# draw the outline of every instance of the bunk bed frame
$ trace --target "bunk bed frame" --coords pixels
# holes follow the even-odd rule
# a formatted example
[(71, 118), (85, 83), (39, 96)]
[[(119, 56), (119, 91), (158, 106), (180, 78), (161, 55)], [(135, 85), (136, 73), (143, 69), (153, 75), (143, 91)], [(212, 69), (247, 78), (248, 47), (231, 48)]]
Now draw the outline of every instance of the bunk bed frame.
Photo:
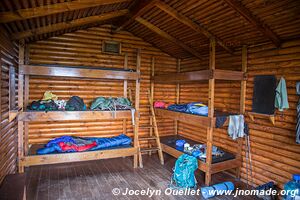
[[(212, 163), (213, 132), (216, 124), (216, 119), (214, 107), (215, 87), (215, 81), (218, 80), (241, 81), (240, 110), (240, 114), (245, 114), (245, 102), (246, 82), (247, 60), (247, 48), (245, 45), (242, 50), (242, 71), (220, 70), (215, 68), (215, 48), (216, 44), (215, 39), (210, 39), (210, 50), (209, 69), (205, 70), (190, 72), (184, 72), (180, 73), (180, 59), (178, 62), (177, 69), (177, 73), (171, 73), (163, 75), (158, 75), (154, 76), (154, 67), (152, 67), (152, 84), (157, 83), (176, 83), (176, 103), (179, 103), (179, 91), (181, 83), (189, 83), (209, 80), (208, 109), (209, 107), (208, 116), (202, 116), (178, 112), (165, 109), (155, 109), (155, 112), (158, 116), (175, 120), (175, 134), (178, 135), (178, 129), (177, 124), (179, 120), (190, 124), (200, 124), (203, 126), (207, 127), (207, 143), (206, 141), (207, 148), (206, 163), (198, 159), (198, 168), (205, 173), (205, 184), (210, 186), (212, 174), (231, 169), (236, 169), (236, 175), (239, 179), (240, 175), (242, 144), (242, 140), (238, 138), (237, 147), (237, 151), (235, 154), (235, 158), (221, 162), (216, 163)], [(178, 157), (184, 153), (163, 143), (161, 143), (163, 151), (177, 158)], [(228, 117), (223, 126), (228, 125)], [(151, 86), (152, 91), (154, 86)]]
[[(20, 45), (19, 55), (18, 96), (18, 114), (17, 118), (18, 122), (18, 164), (20, 173), (24, 172), (24, 167), (36, 165), (64, 163), (71, 162), (94, 160), (130, 156), (134, 156), (133, 163), (134, 168), (136, 168), (138, 163), (138, 158), (139, 146), (138, 139), (139, 119), (140, 73), (141, 58), (140, 57), (140, 49), (137, 50), (137, 58), (136, 71), (120, 70), (113, 70), (85, 68), (54, 67), (35, 65), (24, 65), (24, 45)], [(59, 77), (90, 79), (105, 79), (124, 80), (124, 96), (127, 97), (127, 81), (130, 80), (135, 81), (135, 118), (133, 146), (83, 152), (65, 153), (42, 155), (30, 155), (29, 151), (28, 136), (29, 122), (38, 121), (48, 122), (51, 121), (77, 120), (112, 119), (123, 119), (123, 127), (124, 135), (126, 132), (126, 120), (133, 118), (130, 110), (108, 111), (48, 111), (50, 112), (32, 111), (29, 112), (25, 110), (29, 100), (29, 80), (30, 76)], [(127, 54), (125, 54), (125, 60), (124, 69), (127, 69), (128, 61)]]

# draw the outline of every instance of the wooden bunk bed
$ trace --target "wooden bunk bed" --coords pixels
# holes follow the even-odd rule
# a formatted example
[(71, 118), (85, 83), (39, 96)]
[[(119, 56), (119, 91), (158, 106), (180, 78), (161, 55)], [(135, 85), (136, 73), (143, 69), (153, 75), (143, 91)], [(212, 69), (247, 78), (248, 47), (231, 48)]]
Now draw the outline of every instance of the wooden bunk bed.
[[(240, 111), (240, 114), (244, 114), (245, 110), (246, 73), (247, 67), (247, 47), (244, 45), (242, 52), (242, 71), (220, 70), (215, 68), (215, 46), (216, 44), (215, 39), (210, 39), (210, 53), (209, 70), (205, 70), (190, 72), (184, 72), (180, 73), (180, 67), (177, 68), (177, 73), (172, 73), (154, 76), (154, 70), (152, 67), (152, 83), (177, 83), (176, 92), (176, 103), (179, 103), (179, 84), (186, 83), (190, 83), (204, 81), (209, 81), (208, 112), (208, 116), (203, 116), (173, 111), (165, 109), (155, 109), (155, 114), (158, 116), (175, 120), (175, 138), (178, 133), (177, 121), (182, 121), (191, 124), (200, 124), (203, 126), (207, 127), (207, 139), (206, 143), (207, 147), (206, 161), (198, 160), (198, 168), (205, 173), (205, 184), (210, 186), (211, 180), (211, 175), (215, 173), (231, 169), (236, 169), (236, 174), (238, 178), (240, 175), (242, 144), (242, 140), (238, 138), (238, 149), (234, 156), (227, 160), (218, 162), (214, 162), (212, 157), (213, 137), (213, 132), (216, 127), (216, 118), (220, 113), (222, 116), (229, 116), (229, 113), (222, 113), (215, 111), (214, 105), (215, 87), (215, 81), (218, 80), (241, 81)], [(175, 148), (173, 143), (169, 145), (165, 137), (161, 137), (161, 144), (163, 151), (177, 158), (178, 157), (183, 154), (183, 152)], [(228, 117), (227, 118), (223, 126), (228, 125)], [(191, 140), (190, 143), (197, 143)], [(185, 138), (183, 139), (190, 140)]]
[[(137, 62), (136, 71), (131, 71), (127, 70), (127, 54), (125, 54), (125, 61), (124, 70), (98, 69), (97, 68), (67, 67), (31, 65), (24, 65), (24, 47), (20, 46), (19, 74), (18, 77), (18, 113), (17, 117), (18, 123), (18, 151), (19, 159), (18, 164), (20, 173), (24, 172), (24, 167), (37, 165), (63, 163), (80, 161), (84, 161), (111, 158), (130, 156), (134, 156), (133, 164), (136, 169), (138, 162), (138, 157), (139, 147), (138, 138), (139, 116), (140, 75), (140, 64), (141, 60), (140, 55), (140, 48), (137, 52)], [(39, 121), (47, 122), (54, 121), (88, 120), (103, 119), (123, 119), (123, 130), (126, 129), (126, 120), (132, 119), (132, 115), (131, 110), (103, 111), (51, 111), (47, 112), (39, 111), (26, 111), (26, 107), (29, 102), (29, 79), (31, 76), (58, 77), (93, 79), (111, 79), (124, 81), (124, 96), (127, 97), (127, 80), (135, 81), (135, 113), (134, 117), (135, 119), (133, 145), (122, 147), (92, 151), (68, 153), (62, 153), (43, 155), (36, 155), (34, 150), (37, 146), (33, 145), (29, 150), (28, 137), (28, 122)], [(15, 115), (16, 111), (11, 113)]]

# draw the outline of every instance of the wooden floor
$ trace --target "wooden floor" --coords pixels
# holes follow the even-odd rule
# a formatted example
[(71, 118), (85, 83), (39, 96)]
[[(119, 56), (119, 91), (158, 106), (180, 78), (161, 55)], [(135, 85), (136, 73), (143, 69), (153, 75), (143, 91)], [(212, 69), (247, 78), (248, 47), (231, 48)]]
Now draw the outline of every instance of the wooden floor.
[[(156, 155), (144, 156), (144, 169), (132, 169), (132, 158), (122, 158), (65, 164), (53, 165), (48, 165), (31, 167), (27, 169), (27, 200), (78, 199), (138, 199), (203, 199), (201, 195), (199, 196), (166, 196), (163, 191), (168, 187), (175, 159), (169, 156), (165, 155), (165, 166), (160, 165)], [(121, 195), (115, 196), (111, 193), (114, 188), (119, 188), (123, 193), (127, 188), (137, 190), (150, 188), (154, 190), (162, 190), (162, 195), (150, 198), (143, 196), (123, 196)], [(213, 176), (213, 181), (217, 183), (225, 181), (233, 181), (236, 187), (245, 188), (245, 185), (236, 181), (226, 174), (220, 173)], [(197, 170), (197, 178), (199, 186), (204, 186), (203, 178), (204, 174)], [(212, 199), (235, 199), (230, 196), (220, 196)], [(252, 197), (245, 197), (241, 196), (236, 199), (256, 199)]]

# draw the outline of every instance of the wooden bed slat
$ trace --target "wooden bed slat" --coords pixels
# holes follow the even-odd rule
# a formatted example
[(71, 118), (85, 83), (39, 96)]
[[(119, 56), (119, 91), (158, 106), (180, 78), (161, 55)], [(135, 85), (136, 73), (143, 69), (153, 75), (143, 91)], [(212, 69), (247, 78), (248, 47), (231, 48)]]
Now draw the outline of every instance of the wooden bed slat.
[(130, 148), (122, 148), (106, 150), (93, 151), (83, 152), (65, 153), (55, 154), (40, 155), (26, 156), (22, 158), (21, 159), (22, 166), (30, 166), (48, 164), (54, 164), (63, 163), (76, 162), (94, 160), (101, 159), (114, 158), (130, 156), (135, 155), (137, 154), (138, 148), (132, 147), (128, 147)]
[(136, 72), (125, 71), (117, 70), (93, 69), (88, 69), (72, 67), (52, 67), (48, 66), (30, 65), (20, 65), (20, 74), (27, 75), (46, 76), (67, 77), (89, 78), (104, 79), (128, 80), (135, 80), (139, 79), (139, 74)]
[(131, 111), (129, 110), (121, 110), (117, 111), (51, 111), (47, 112), (37, 111), (21, 112), (18, 118), (19, 121), (36, 121), (34, 122), (41, 121), (60, 121), (81, 120), (85, 120), (106, 119), (130, 119), (131, 117)]

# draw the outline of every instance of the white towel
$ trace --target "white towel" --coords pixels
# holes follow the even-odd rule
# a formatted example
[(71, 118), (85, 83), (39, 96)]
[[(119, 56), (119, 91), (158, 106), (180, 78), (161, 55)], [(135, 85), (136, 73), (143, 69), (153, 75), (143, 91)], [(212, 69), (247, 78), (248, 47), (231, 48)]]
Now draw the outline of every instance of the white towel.
[(234, 140), (238, 139), (236, 138), (244, 137), (244, 116), (242, 115), (230, 115), (229, 117), (229, 121), (228, 132), (229, 136)]

